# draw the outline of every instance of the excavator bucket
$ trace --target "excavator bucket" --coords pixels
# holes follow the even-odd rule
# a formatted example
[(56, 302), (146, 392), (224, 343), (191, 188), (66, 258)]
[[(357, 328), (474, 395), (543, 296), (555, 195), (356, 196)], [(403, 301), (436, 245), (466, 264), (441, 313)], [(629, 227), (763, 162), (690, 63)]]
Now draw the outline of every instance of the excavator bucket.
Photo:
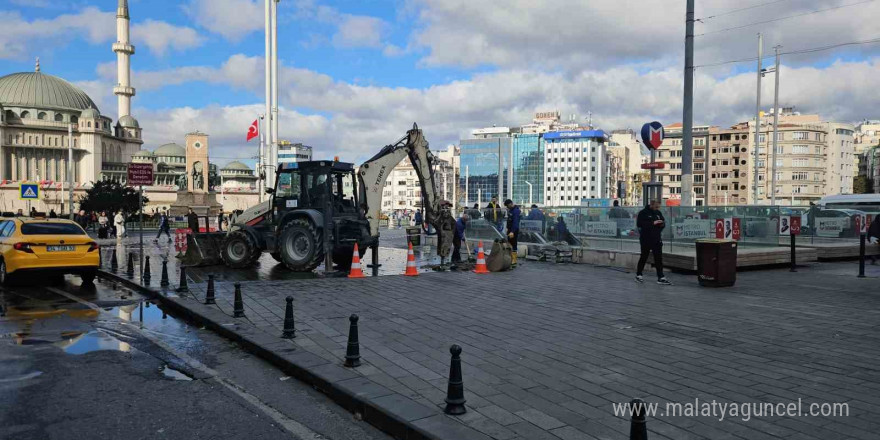
[(486, 260), (489, 271), (494, 272), (500, 272), (509, 270), (512, 264), (512, 246), (505, 240), (499, 239), (494, 241), (490, 254)]
[(185, 254), (181, 257), (181, 264), (185, 266), (206, 266), (222, 264), (220, 256), (220, 251), (225, 233), (214, 232), (212, 233), (195, 233), (187, 236), (187, 249)]

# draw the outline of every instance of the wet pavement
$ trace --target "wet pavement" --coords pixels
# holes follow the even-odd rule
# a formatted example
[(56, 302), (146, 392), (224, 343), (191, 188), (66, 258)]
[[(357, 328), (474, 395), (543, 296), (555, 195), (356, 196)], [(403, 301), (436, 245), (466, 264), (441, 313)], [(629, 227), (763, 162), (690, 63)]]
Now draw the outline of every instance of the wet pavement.
[(384, 439), (389, 438), (340, 409), (322, 395), (301, 384), (212, 333), (177, 320), (140, 295), (109, 281), (99, 281), (93, 286), (82, 286), (77, 276), (59, 280), (22, 280), (19, 284), (0, 288), (0, 438), (31, 439), (115, 438), (306, 439)]
[[(308, 273), (293, 272), (277, 261), (268, 253), (264, 253), (254, 266), (242, 269), (233, 269), (221, 264), (209, 266), (189, 267), (186, 272), (193, 282), (205, 282), (208, 275), (214, 275), (218, 281), (278, 281), (316, 278), (325, 276), (323, 263), (315, 271)], [(379, 255), (379, 276), (400, 275), (405, 271), (408, 250), (403, 229), (397, 230), (383, 230)], [(163, 260), (168, 260), (169, 279), (175, 287), (179, 280), (179, 272), (177, 255), (173, 243), (164, 238), (156, 241), (153, 233), (145, 232), (144, 253), (151, 257), (150, 269), (152, 284), (157, 287), (161, 277), (161, 265)], [(133, 235), (120, 242), (113, 240), (98, 240), (101, 246), (103, 267), (107, 270), (111, 265), (112, 251), (116, 250), (119, 273), (126, 273), (128, 254), (133, 252), (135, 267), (135, 276), (139, 278), (140, 265), (138, 256), (139, 240)], [(433, 267), (441, 263), (435, 247), (426, 245), (423, 234), (421, 244), (413, 249), (417, 267), (421, 273), (434, 272)], [(372, 276), (371, 264), (373, 264), (371, 252), (367, 252), (361, 260), (362, 269), (367, 276)], [(348, 272), (344, 271), (329, 276), (346, 276)]]

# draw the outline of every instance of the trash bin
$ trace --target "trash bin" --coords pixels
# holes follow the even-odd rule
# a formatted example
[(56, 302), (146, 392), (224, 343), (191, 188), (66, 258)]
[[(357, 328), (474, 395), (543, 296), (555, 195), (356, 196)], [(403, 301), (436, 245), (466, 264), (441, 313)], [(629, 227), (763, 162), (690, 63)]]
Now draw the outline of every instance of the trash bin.
[(736, 279), (737, 249), (737, 242), (733, 240), (715, 239), (700, 239), (695, 242), (699, 284), (706, 287), (721, 287), (734, 286)]
[(414, 246), (420, 246), (421, 231), (421, 227), (408, 227), (404, 230), (406, 231), (407, 240)]

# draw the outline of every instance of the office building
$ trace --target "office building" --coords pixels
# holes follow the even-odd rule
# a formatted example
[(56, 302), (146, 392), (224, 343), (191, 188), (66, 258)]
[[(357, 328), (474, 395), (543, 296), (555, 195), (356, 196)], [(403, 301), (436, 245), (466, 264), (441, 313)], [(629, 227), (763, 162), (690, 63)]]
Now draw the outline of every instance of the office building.
[(607, 134), (601, 130), (581, 130), (579, 131), (569, 131), (549, 132), (543, 134), (545, 158), (545, 191), (544, 204), (554, 206), (576, 206), (586, 199), (607, 198), (606, 153), (608, 138)]
[(304, 145), (300, 143), (291, 143), (290, 141), (280, 140), (278, 144), (278, 164), (300, 162), (312, 160), (312, 147)]
[(472, 131), (473, 139), (461, 140), (459, 144), (460, 156), (460, 180), (459, 187), (464, 193), (464, 202), (471, 206), (475, 203), (483, 205), (489, 202), (495, 196), (501, 201), (511, 192), (508, 188), (509, 181), (508, 176), (509, 165), (512, 152), (512, 130), (508, 127), (490, 127)]

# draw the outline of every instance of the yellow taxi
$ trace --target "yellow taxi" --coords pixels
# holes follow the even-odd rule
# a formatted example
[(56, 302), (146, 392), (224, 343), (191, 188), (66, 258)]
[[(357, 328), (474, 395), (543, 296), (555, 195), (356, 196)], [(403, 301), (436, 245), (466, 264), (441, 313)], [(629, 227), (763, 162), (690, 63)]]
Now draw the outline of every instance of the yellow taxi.
[(92, 283), (96, 275), (100, 262), (100, 253), (98, 244), (77, 224), (71, 220), (53, 218), (5, 217), (0, 219), (0, 284), (6, 284), (12, 276), (27, 273), (33, 273), (54, 275), (71, 274), (79, 275), (85, 283)]

